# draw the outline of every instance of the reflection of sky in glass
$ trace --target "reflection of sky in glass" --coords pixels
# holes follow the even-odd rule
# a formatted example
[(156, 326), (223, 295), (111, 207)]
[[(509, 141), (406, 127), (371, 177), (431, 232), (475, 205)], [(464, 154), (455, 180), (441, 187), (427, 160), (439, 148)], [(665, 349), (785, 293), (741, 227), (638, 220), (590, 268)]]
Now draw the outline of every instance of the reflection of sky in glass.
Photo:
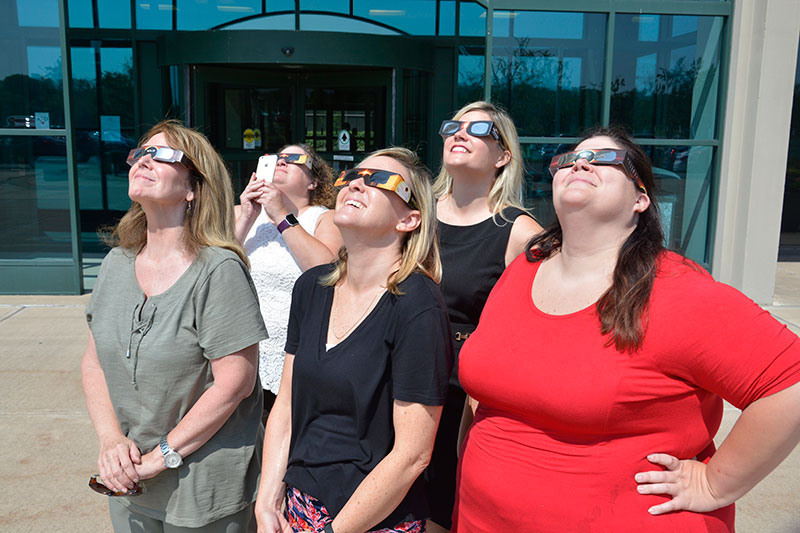
[(494, 36), (499, 37), (523, 37), (557, 39), (583, 39), (584, 13), (536, 12), (510, 11), (496, 11), (494, 15)]
[[(69, 26), (75, 28), (89, 28), (93, 27), (93, 22), (92, 5), (91, 0), (69, 0), (68, 4)], [(27, 0), (18, 0), (21, 2), (27, 2)]]
[(696, 32), (698, 28), (698, 16), (674, 16), (672, 23), (672, 37), (676, 36)]
[(441, 0), (439, 10), (439, 35), (447, 36), (451, 36), (455, 34), (455, 0)]
[(325, 15), (300, 15), (300, 29), (308, 31), (329, 31), (359, 33), (365, 33), (379, 35), (399, 35), (396, 31), (364, 21), (357, 20), (343, 16)]
[(167, 30), (172, 28), (172, 0), (136, 0), (136, 24), (139, 29), (158, 29)]
[(72, 65), (72, 74), (73, 80), (80, 79), (90, 80), (94, 82), (96, 77), (95, 66), (95, 56), (94, 49), (86, 47), (72, 47), (71, 51)]
[(60, 64), (61, 52), (60, 47), (54, 46), (27, 46), (28, 66), (28, 73), (31, 77), (46, 78), (57, 80), (61, 80), (61, 62)]
[(458, 81), (459, 85), (469, 85), (475, 83), (483, 84), (484, 73), (485, 69), (485, 57), (481, 55), (459, 55), (458, 60)]
[(266, 12), (287, 11), (294, 11), (295, 7), (295, 4), (294, 0), (266, 0)]
[(678, 66), (681, 59), (683, 59), (683, 68), (693, 64), (696, 54), (696, 45), (691, 45), (685, 47), (677, 48), (670, 51), (670, 69), (674, 69)]
[(638, 40), (644, 42), (654, 42), (658, 41), (660, 17), (659, 15), (639, 15), (632, 18), (635, 22), (638, 18)]
[(460, 27), (459, 31), (461, 36), (473, 36), (484, 37), (486, 32), (486, 9), (476, 3), (468, 2), (461, 2), (460, 7)]
[(350, 0), (300, 0), (299, 5), (301, 11), (311, 10), (312, 11), (324, 11), (349, 14), (350, 8)]
[(403, 1), (387, 0), (354, 0), (353, 9), (354, 15), (375, 20), (379, 22), (413, 35), (435, 35), (435, 15), (436, 4), (435, 0), (407, 0)]
[(177, 21), (179, 30), (205, 30), (227, 22), (261, 13), (261, 0), (177, 0)]
[(636, 58), (635, 75), (635, 90), (640, 91), (651, 92), (654, 86), (656, 70), (656, 65), (657, 55), (655, 53), (642, 56)]
[(128, 73), (132, 64), (132, 52), (130, 48), (101, 48), (100, 54), (101, 62), (101, 68), (104, 73), (108, 72), (119, 73)]
[(19, 26), (28, 27), (59, 27), (58, 3), (57, 0), (16, 0), (17, 7), (18, 21)]
[(97, 0), (99, 25), (100, 28), (131, 28), (130, 9), (130, 3), (117, 0)]
[(231, 24), (222, 28), (228, 30), (264, 29), (269, 30), (295, 30), (295, 14), (286, 14), (280, 15), (267, 16)]

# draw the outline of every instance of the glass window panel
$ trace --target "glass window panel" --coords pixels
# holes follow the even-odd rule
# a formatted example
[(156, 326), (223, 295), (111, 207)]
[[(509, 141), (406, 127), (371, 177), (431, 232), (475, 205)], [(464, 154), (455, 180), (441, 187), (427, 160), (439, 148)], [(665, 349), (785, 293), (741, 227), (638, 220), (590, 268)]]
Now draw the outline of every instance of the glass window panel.
[(637, 22), (638, 22), (638, 40), (642, 42), (654, 42), (658, 41), (659, 35), (659, 27), (660, 15), (638, 15), (631, 18)]
[(111, 0), (97, 0), (98, 20), (98, 26), (101, 28), (131, 28), (131, 10), (129, 1)]
[(20, 27), (59, 27), (59, 21), (58, 0), (16, 0), (18, 23)]
[[(494, 11), (493, 33), (494, 37), (513, 37), (547, 39), (582, 39), (584, 35), (584, 27), (585, 17), (583, 13), (537, 12), (513, 11)], [(596, 19), (602, 23), (605, 19)]]
[[(623, 14), (616, 18), (611, 103), (611, 120), (629, 125), (636, 137), (669, 138), (691, 138), (714, 139), (716, 135), (716, 122), (718, 103), (720, 54), (723, 25), (723, 18), (706, 16), (636, 15)], [(658, 30), (648, 29), (644, 34), (661, 36), (657, 41), (642, 40), (642, 25), (651, 25), (657, 21)]]
[(439, 5), (439, 22), (438, 35), (447, 36), (455, 35), (455, 0), (440, 0)]
[(412, 35), (434, 35), (436, 19), (436, 0), (407, 0), (400, 2), (392, 0), (354, 0), (353, 9), (354, 15), (374, 20)]
[(261, 0), (177, 0), (177, 24), (179, 30), (205, 30), (232, 21), (261, 13)]
[(267, 0), (266, 5), (266, 12), (287, 11), (295, 11), (295, 4), (294, 0)]
[(68, 6), (69, 26), (75, 28), (90, 28), (94, 27), (92, 4), (92, 0), (68, 0)]
[(653, 167), (656, 186), (656, 194), (661, 212), (662, 224), (665, 236), (666, 246), (698, 262), (708, 262), (706, 247), (709, 228), (711, 185), (715, 152), (715, 148), (708, 146), (645, 146), (644, 148), (653, 162)]
[(244, 30), (249, 29), (272, 30), (295, 30), (295, 14), (284, 14), (282, 15), (270, 15), (235, 23), (221, 28), (227, 30)]
[(485, 37), (486, 33), (486, 9), (482, 6), (474, 2), (466, 2), (462, 1), (459, 5), (460, 14), (459, 19), (459, 34), (462, 36), (470, 36)]
[(138, 29), (151, 29), (168, 30), (172, 29), (173, 0), (136, 0), (136, 24)]
[(796, 261), (800, 260), (800, 49), (798, 49), (795, 83), (789, 138), (789, 143), (785, 186), (781, 224), (781, 230), (779, 254), (779, 259)]
[(6, 60), (0, 66), (0, 128), (36, 128), (35, 113), (47, 113), (38, 117), (48, 121), (51, 129), (64, 128), (64, 117), (61, 55), (58, 43), (57, 29), (53, 29), (54, 39), (35, 39), (36, 42), (52, 42), (53, 46), (26, 46), (27, 39), (11, 40), (4, 52)]
[(26, 259), (46, 256), (72, 257), (69, 212), (69, 195), (66, 156), (66, 142), (64, 137), (1, 136), (0, 141), (0, 212), (5, 223), (0, 225), (0, 259)]
[(473, 48), (461, 47), (459, 51), (458, 62), (458, 77), (457, 100), (457, 107), (461, 107), (470, 102), (483, 99), (484, 93), (485, 65), (485, 53), (483, 48)]
[(328, 15), (312, 15), (305, 14), (300, 16), (300, 29), (307, 31), (331, 31), (353, 33), (366, 33), (376, 35), (396, 35), (401, 34), (396, 30), (376, 25), (372, 23), (342, 16)]
[[(497, 12), (495, 19), (508, 37), (495, 37), (493, 45), (492, 83), (492, 99), (506, 107), (514, 118), (521, 136), (575, 136), (600, 120), (604, 56), (606, 15), (593, 13), (521, 12)], [(554, 32), (551, 28), (571, 28), (565, 32)]]
[(300, 0), (299, 5), (299, 9), (302, 11), (323, 11), (348, 14), (350, 13), (350, 0)]

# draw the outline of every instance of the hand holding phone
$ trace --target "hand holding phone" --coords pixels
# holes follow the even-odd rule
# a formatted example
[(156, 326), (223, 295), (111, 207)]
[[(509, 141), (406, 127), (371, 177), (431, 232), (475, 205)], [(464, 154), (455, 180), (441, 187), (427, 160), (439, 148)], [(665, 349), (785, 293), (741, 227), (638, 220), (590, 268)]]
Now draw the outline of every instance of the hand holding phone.
[(259, 158), (256, 173), (257, 178), (266, 182), (272, 182), (277, 163), (278, 156), (266, 154)]

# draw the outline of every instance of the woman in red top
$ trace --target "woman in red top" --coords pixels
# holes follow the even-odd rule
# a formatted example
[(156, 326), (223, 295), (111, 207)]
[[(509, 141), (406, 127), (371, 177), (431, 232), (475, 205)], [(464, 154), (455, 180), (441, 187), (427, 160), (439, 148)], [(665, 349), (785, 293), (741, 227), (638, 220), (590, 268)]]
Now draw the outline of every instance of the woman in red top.
[[(574, 151), (554, 158), (551, 167), (557, 223), (531, 241), (529, 253), (510, 264), (490, 295), (478, 327), (462, 349), (458, 371), (466, 392), (480, 403), (461, 452), (454, 529), (461, 532), (494, 531), (733, 531), (734, 503), (788, 455), (800, 437), (800, 340), (740, 292), (717, 282), (695, 264), (663, 248), (652, 169), (643, 151), (621, 130), (606, 128), (593, 131)], [(722, 397), (744, 411), (718, 451), (712, 442), (722, 417)]]

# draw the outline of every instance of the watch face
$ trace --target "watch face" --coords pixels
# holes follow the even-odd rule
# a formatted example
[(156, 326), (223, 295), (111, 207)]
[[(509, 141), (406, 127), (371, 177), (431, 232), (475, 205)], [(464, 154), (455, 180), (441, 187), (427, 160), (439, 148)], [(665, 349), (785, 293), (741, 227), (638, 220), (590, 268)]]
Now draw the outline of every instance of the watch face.
[(182, 458), (178, 453), (173, 451), (164, 457), (165, 466), (168, 468), (176, 468), (182, 464)]
[(299, 222), (295, 216), (291, 213), (290, 213), (286, 215), (285, 219), (292, 225), (297, 225), (300, 223)]

